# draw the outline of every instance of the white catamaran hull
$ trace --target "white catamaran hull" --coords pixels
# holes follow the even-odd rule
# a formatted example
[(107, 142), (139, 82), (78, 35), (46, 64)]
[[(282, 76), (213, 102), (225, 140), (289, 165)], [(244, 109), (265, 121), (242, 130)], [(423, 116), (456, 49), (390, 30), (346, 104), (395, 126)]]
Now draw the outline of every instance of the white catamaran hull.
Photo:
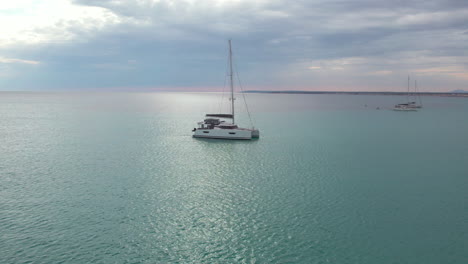
[(245, 139), (247, 140), (252, 139), (252, 130), (242, 129), (198, 129), (193, 132), (193, 137), (203, 138), (224, 139)]
[(395, 111), (417, 111), (417, 109), (415, 108), (398, 108), (396, 107), (392, 109)]

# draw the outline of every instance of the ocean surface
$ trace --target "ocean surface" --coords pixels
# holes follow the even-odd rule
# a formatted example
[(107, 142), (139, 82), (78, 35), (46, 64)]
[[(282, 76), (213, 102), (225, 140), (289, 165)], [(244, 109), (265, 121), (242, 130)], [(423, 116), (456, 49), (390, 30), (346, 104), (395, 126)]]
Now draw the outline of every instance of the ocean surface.
[[(204, 140), (191, 138), (191, 131), (207, 112), (221, 111), (228, 100), (215, 93), (19, 93), (1, 92), (0, 97), (0, 263), (357, 263), (361, 264), (410, 263), (468, 263), (468, 98), (423, 97), (424, 108), (418, 112), (396, 112), (390, 110), (392, 105), (405, 101), (406, 97), (392, 96), (246, 94), (255, 127), (260, 129), (261, 139), (252, 141)], [(237, 95), (238, 124), (251, 126), (242, 99), (242, 95)]]

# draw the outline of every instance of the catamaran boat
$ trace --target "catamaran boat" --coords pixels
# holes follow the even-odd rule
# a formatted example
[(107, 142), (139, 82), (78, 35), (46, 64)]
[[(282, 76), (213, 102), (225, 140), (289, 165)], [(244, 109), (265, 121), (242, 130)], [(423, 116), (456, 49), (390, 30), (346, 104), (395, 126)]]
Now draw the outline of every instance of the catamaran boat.
[[(409, 98), (410, 94), (409, 88), (410, 78), (408, 75), (408, 89), (407, 96), (408, 102), (395, 105), (393, 109), (393, 110), (398, 111), (417, 111), (417, 109), (422, 108), (422, 104), (420, 96), (419, 99), (420, 103), (418, 105), (415, 101), (411, 102), (410, 102)], [(417, 84), (415, 80), (415, 92), (417, 92)]]
[(414, 107), (414, 106), (411, 101), (410, 103), (404, 103), (395, 105), (393, 109), (395, 111), (417, 111), (417, 107)]
[(204, 121), (198, 123), (198, 128), (192, 129), (193, 137), (199, 138), (222, 139), (228, 139), (249, 140), (255, 138), (259, 138), (259, 130), (254, 128), (240, 128), (235, 124), (234, 83), (233, 78), (232, 55), (231, 40), (229, 40), (229, 67), (230, 89), (231, 113), (229, 114), (206, 114)]

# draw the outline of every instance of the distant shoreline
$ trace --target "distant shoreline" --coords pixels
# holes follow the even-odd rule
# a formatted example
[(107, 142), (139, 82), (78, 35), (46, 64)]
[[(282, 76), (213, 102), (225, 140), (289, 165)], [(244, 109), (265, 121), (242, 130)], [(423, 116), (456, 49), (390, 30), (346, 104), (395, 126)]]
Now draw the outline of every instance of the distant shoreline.
[[(405, 96), (409, 94), (405, 92), (356, 92), (334, 91), (268, 91), (252, 90), (248, 90), (243, 93), (259, 93), (282, 94), (324, 94), (359, 95), (390, 95)], [(468, 93), (458, 93), (446, 92), (442, 93), (438, 92), (422, 92), (416, 93), (412, 92), (414, 93), (409, 93), (410, 96), (414, 96), (418, 95), (423, 96), (431, 96), (452, 97), (468, 97)]]

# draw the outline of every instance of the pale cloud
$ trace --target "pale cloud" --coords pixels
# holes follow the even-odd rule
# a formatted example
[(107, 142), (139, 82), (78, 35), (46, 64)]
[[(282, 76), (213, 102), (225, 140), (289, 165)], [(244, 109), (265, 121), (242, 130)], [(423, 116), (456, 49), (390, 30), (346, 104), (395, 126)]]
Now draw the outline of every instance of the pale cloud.
[(320, 67), (316, 68), (309, 67), (309, 69), (313, 69), (334, 70), (344, 70), (346, 69), (351, 70), (355, 68), (357, 66), (362, 65), (368, 62), (368, 59), (360, 57), (349, 57), (345, 58), (336, 59), (324, 60), (320, 60), (316, 62), (317, 64), (321, 65)]
[[(282, 4), (281, 1), (261, 0), (206, 0), (202, 1), (196, 0), (140, 0), (136, 1), (114, 0), (105, 1), (85, 0), (75, 0), (74, 3), (84, 6), (91, 6), (100, 7), (110, 11), (121, 18), (131, 19), (135, 21), (144, 21), (144, 25), (147, 30), (151, 30), (153, 35), (166, 40), (173, 39), (177, 40), (182, 39), (196, 39), (199, 32), (211, 34), (224, 34), (228, 35), (247, 34), (257, 31), (264, 24), (271, 21), (281, 21), (290, 18), (291, 14), (288, 10), (280, 8)], [(278, 7), (274, 4), (280, 4)]]
[(383, 70), (379, 71), (375, 71), (367, 73), (370, 75), (374, 75), (379, 76), (389, 75), (393, 74), (393, 71), (386, 70)]
[(40, 62), (39, 61), (29, 60), (20, 59), (14, 58), (8, 58), (0, 57), (0, 63), (8, 64), (17, 63), (23, 64), (36, 65), (40, 64)]
[(455, 72), (450, 74), (450, 75), (460, 79), (467, 80), (468, 80), (468, 72), (466, 71), (462, 71), (464, 72)]
[(92, 65), (92, 67), (97, 69), (114, 70), (123, 70), (125, 71), (132, 70), (136, 69), (137, 65), (137, 61), (135, 60), (128, 60), (126, 61), (125, 61), (117, 63), (100, 63)]
[(272, 39), (267, 42), (274, 45), (275, 45), (283, 43), (288, 41), (288, 39), (284, 38), (279, 38), (277, 39)]
[(277, 10), (262, 10), (259, 12), (259, 16), (266, 18), (287, 18), (291, 15), (286, 12)]
[(65, 42), (78, 38), (80, 34), (92, 33), (100, 30), (110, 25), (122, 23), (122, 19), (117, 16), (110, 11), (103, 8), (75, 5), (69, 0), (49, 0), (45, 1), (31, 0), (3, 1), (0, 4), (0, 24), (3, 25), (0, 29), (0, 47), (6, 47), (16, 45), (31, 45), (43, 43), (48, 43)]
[(468, 80), (468, 69), (467, 69), (463, 67), (454, 65), (455, 66), (437, 67), (418, 69), (414, 70), (415, 73), (422, 75), (444, 75), (451, 76), (462, 79)]
[(395, 21), (394, 25), (398, 26), (419, 25), (437, 24), (442, 25), (465, 20), (468, 16), (468, 10), (464, 9), (460, 9), (462, 10), (439, 12), (423, 12), (415, 14), (409, 14), (402, 16), (398, 17)]

